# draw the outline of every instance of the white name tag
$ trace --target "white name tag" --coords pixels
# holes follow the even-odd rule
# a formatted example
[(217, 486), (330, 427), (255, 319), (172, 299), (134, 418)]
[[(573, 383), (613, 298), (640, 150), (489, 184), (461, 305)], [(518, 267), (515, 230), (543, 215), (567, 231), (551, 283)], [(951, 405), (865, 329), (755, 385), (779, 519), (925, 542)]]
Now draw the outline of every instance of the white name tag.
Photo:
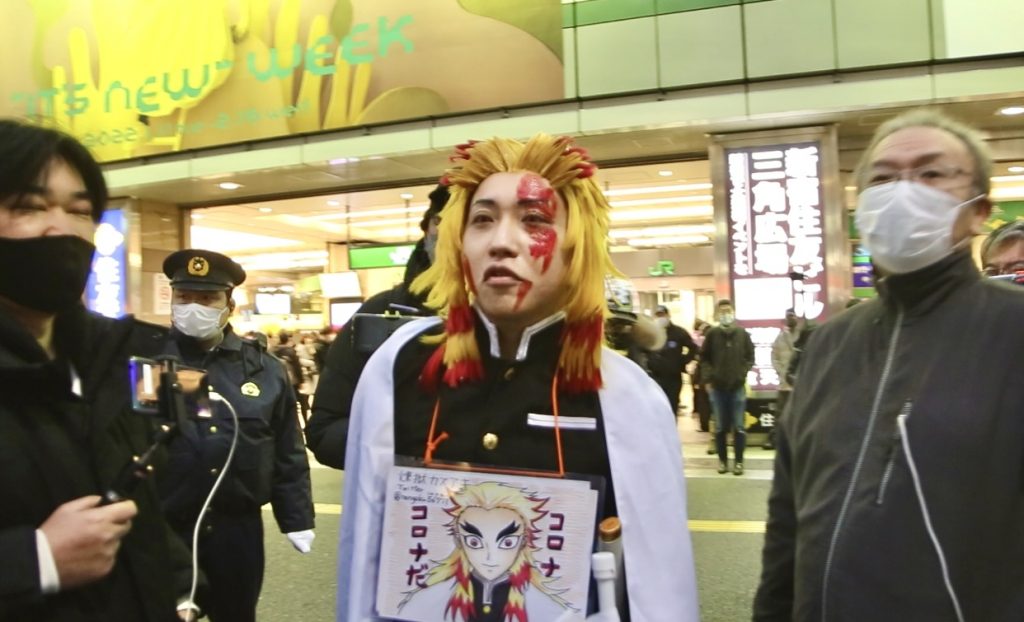
[[(570, 430), (582, 430), (595, 431), (597, 428), (597, 419), (592, 417), (558, 416), (558, 428)], [(529, 427), (555, 428), (555, 417), (552, 415), (529, 413), (527, 419), (527, 423)]]

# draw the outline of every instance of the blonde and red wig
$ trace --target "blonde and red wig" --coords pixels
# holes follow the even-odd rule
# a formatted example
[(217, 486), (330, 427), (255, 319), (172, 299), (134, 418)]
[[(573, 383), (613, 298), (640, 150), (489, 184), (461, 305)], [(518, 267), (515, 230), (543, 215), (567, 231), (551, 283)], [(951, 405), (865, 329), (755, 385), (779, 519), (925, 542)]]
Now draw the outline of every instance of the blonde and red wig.
[(412, 290), (417, 293), (428, 292), (427, 305), (437, 310), (446, 321), (444, 334), (437, 340), (443, 344), (427, 364), (421, 377), (426, 388), (436, 388), (438, 377), (451, 387), (482, 378), (483, 368), (474, 328), (472, 286), (464, 258), (462, 242), (468, 207), (479, 185), (490, 175), (503, 172), (533, 172), (545, 178), (560, 195), (567, 209), (566, 235), (561, 248), (567, 257), (564, 307), (565, 319), (558, 365), (558, 385), (569, 393), (595, 390), (601, 387), (600, 367), (604, 320), (607, 311), (604, 290), (604, 277), (609, 274), (619, 274), (612, 264), (608, 251), (609, 205), (593, 177), (596, 168), (582, 148), (576, 147), (568, 137), (557, 138), (544, 134), (537, 134), (525, 142), (502, 138), (459, 145), (451, 159), (456, 164), (441, 180), (449, 186), (450, 197), (442, 212), (435, 262), (412, 283)]

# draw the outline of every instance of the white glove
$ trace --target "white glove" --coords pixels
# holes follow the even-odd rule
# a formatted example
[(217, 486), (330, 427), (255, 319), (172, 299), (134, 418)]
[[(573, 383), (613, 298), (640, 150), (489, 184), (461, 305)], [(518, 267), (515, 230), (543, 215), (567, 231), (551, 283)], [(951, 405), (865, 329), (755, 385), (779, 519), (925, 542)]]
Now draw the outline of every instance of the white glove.
[(304, 554), (309, 553), (313, 542), (315, 538), (315, 534), (313, 530), (302, 530), (304, 531), (293, 532), (285, 534), (288, 539), (296, 550)]

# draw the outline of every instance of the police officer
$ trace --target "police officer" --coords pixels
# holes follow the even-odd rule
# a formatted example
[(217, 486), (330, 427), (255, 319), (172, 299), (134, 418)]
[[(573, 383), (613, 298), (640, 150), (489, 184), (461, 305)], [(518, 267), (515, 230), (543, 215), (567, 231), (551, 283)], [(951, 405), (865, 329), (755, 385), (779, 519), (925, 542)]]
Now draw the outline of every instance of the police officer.
[[(312, 545), (314, 521), (308, 463), (296, 417), (296, 399), (284, 368), (256, 342), (237, 337), (228, 321), (235, 305), (230, 292), (246, 278), (243, 268), (229, 258), (213, 251), (187, 249), (169, 255), (163, 265), (163, 272), (171, 279), (173, 327), (163, 352), (179, 356), (185, 364), (206, 369), (211, 387), (234, 406), (240, 423), (239, 437), (233, 460), (200, 528), (199, 562), (209, 582), (211, 596), (204, 604), (212, 622), (253, 620), (264, 572), (262, 505), (270, 501), (279, 526), (297, 550), (306, 554)], [(164, 508), (173, 527), (190, 543), (200, 508), (224, 465), (233, 438), (233, 422), (228, 408), (216, 403), (210, 416), (194, 418), (171, 445), (168, 467), (159, 484)]]

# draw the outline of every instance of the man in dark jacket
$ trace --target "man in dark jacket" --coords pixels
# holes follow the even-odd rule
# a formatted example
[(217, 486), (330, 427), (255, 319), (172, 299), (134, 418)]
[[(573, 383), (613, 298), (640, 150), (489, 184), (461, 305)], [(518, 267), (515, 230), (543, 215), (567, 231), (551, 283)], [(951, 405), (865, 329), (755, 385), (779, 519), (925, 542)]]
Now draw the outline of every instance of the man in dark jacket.
[(220, 475), (231, 447), (235, 424), (227, 405), (233, 406), (238, 418), (238, 443), (231, 463), (200, 527), (198, 560), (210, 583), (210, 597), (204, 605), (212, 621), (253, 621), (264, 572), (263, 521), (260, 507), (270, 502), (280, 530), (300, 553), (308, 553), (313, 541), (314, 520), (308, 463), (296, 417), (296, 401), (291, 384), (281, 363), (266, 352), (257, 341), (239, 339), (227, 321), (235, 306), (230, 291), (245, 280), (244, 269), (225, 255), (204, 250), (186, 249), (167, 256), (162, 268), (171, 281), (173, 327), (164, 352), (179, 357), (185, 364), (207, 370), (209, 383), (227, 404), (216, 404), (207, 418), (189, 422), (171, 445), (169, 465), (159, 480), (163, 505), (173, 527), (190, 543), (202, 504)]
[(688, 363), (696, 357), (696, 347), (689, 333), (683, 328), (671, 322), (671, 317), (667, 307), (660, 305), (655, 310), (655, 322), (664, 329), (666, 338), (664, 346), (651, 358), (650, 363), (651, 375), (668, 397), (673, 413), (678, 414), (680, 395), (682, 388), (682, 375)]
[[(363, 367), (370, 354), (357, 352), (353, 345), (353, 325), (350, 321), (338, 334), (328, 350), (325, 367), (318, 382), (313, 404), (312, 415), (305, 429), (307, 445), (321, 464), (340, 469), (344, 468), (347, 434), (352, 398)], [(408, 263), (402, 283), (391, 289), (372, 296), (356, 312), (360, 314), (383, 314), (390, 311), (405, 314), (433, 314), (423, 305), (427, 296), (411, 294), (409, 287), (413, 280), (432, 264), (437, 238), (437, 227), (440, 221), (439, 215), (449, 197), (447, 186), (439, 185), (429, 195), (430, 205), (419, 224), (425, 236), (417, 243)]]
[(107, 202), (107, 189), (98, 165), (79, 142), (57, 131), (0, 120), (0, 492), (5, 500), (0, 506), (0, 619), (61, 621), (122, 620), (166, 621), (176, 619), (176, 599), (185, 600), (191, 583), (188, 553), (164, 522), (152, 484), (144, 482), (127, 496), (132, 499), (99, 507), (100, 497), (114, 482), (120, 470), (151, 443), (151, 423), (129, 409), (128, 357), (156, 353), (163, 330), (126, 318), (111, 320), (86, 311), (80, 301), (90, 269), (93, 233)]
[(735, 324), (735, 313), (731, 301), (724, 299), (717, 302), (716, 313), (719, 325), (710, 329), (705, 338), (701, 354), (702, 376), (712, 404), (712, 411), (715, 418), (715, 440), (719, 463), (718, 473), (727, 473), (727, 433), (734, 427), (734, 458), (733, 475), (742, 475), (746, 433), (745, 429), (746, 377), (754, 362), (754, 347), (750, 336), (745, 329)]
[[(858, 228), (875, 266), (879, 296), (842, 312), (817, 329), (805, 350), (788, 411), (777, 434), (777, 451), (764, 550), (762, 575), (754, 606), (755, 621), (813, 621), (982, 620), (994, 622), (1024, 620), (1024, 448), (1024, 324), (1024, 294), (1019, 287), (981, 279), (970, 255), (970, 240), (989, 214), (990, 163), (983, 140), (972, 130), (932, 111), (914, 111), (880, 125), (858, 168)], [(956, 352), (958, 364), (950, 365), (949, 352)]]

